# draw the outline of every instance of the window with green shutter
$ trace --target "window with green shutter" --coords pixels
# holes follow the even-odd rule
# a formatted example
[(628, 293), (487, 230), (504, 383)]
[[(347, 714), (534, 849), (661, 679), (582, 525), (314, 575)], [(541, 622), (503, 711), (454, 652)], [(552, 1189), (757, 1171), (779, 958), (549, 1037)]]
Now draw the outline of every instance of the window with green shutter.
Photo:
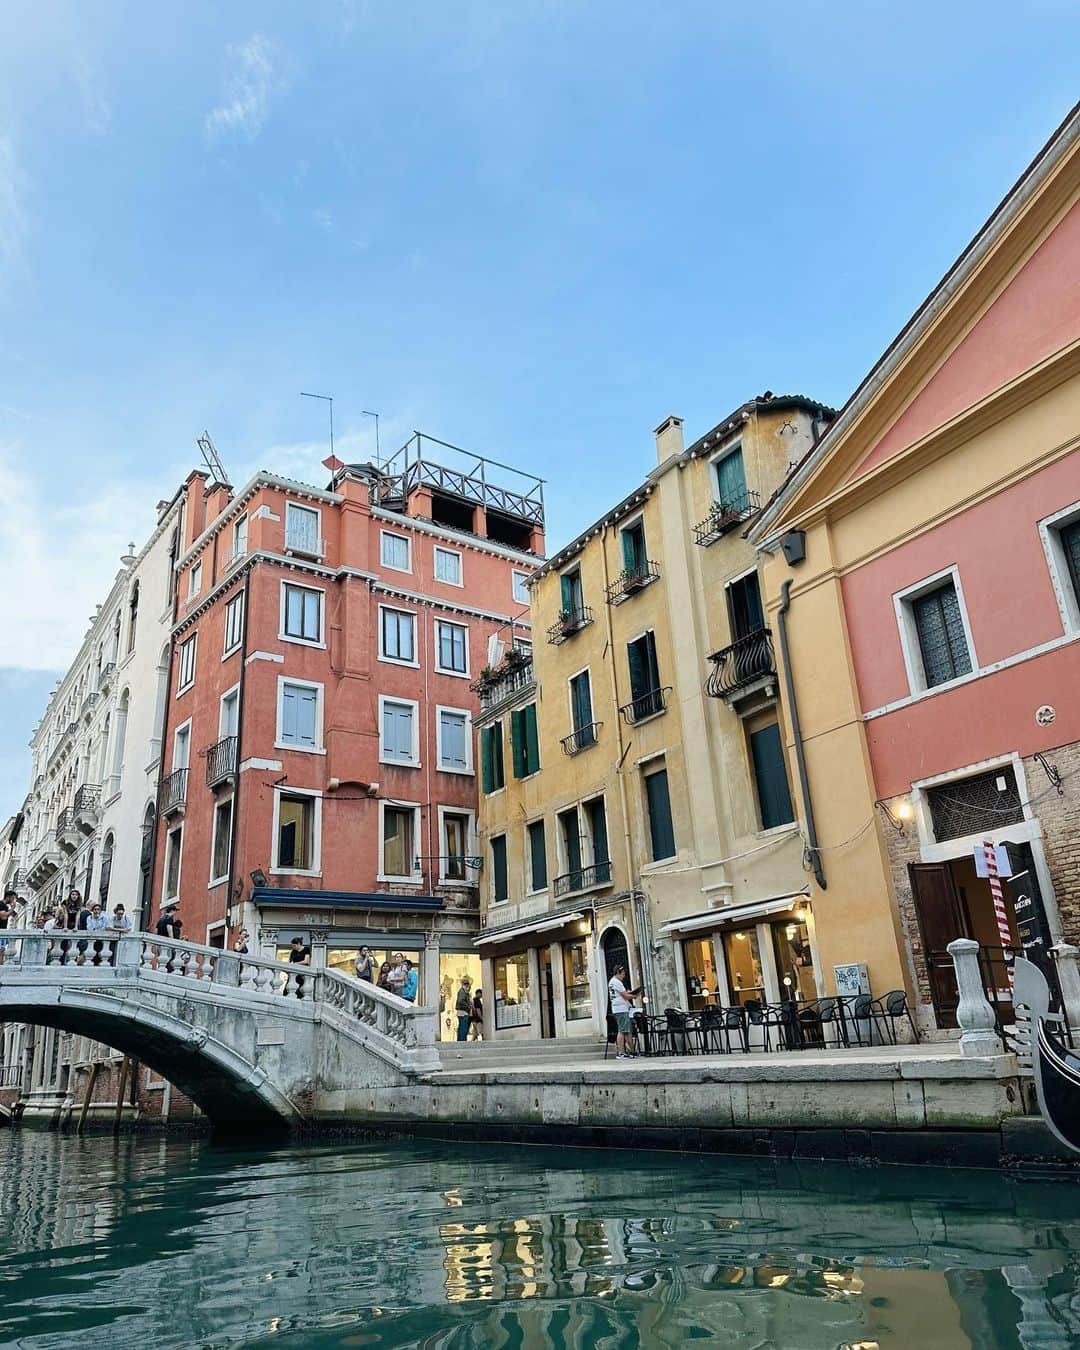
[(506, 838), (504, 834), (492, 838), (490, 844), (492, 868), (492, 902), (497, 903), (509, 899)]
[(762, 829), (767, 829), (792, 822), (794, 818), (779, 727), (776, 722), (750, 734), (750, 744), (756, 790)]
[(655, 638), (653, 632), (649, 631), (633, 641), (627, 644), (628, 663), (631, 698), (635, 703), (656, 692), (660, 688), (660, 683)]
[(747, 488), (742, 450), (740, 446), (716, 461), (714, 466), (716, 479), (718, 501), (729, 508), (740, 510), (744, 507), (747, 496)]
[(958, 594), (952, 580), (913, 599), (910, 604), (923, 666), (926, 687), (931, 688), (970, 672), (972, 667)]
[(481, 731), (481, 782), (483, 793), (489, 794), (502, 788), (505, 784), (502, 737), (502, 722), (496, 722)]
[(580, 876), (582, 864), (580, 828), (577, 807), (559, 813), (558, 819), (566, 864), (566, 871), (571, 878), (569, 886), (571, 890), (580, 888)]
[(644, 774), (644, 782), (649, 824), (651, 854), (652, 860), (656, 861), (675, 856), (676, 852), (669, 794), (668, 778), (666, 767)]
[(575, 568), (562, 574), (560, 578), (561, 606), (562, 612), (568, 615), (575, 621), (581, 618), (583, 607), (583, 593), (580, 568)]
[(643, 521), (639, 519), (620, 531), (624, 567), (626, 571), (635, 573), (643, 570), (647, 562), (646, 542)]
[(1076, 601), (1080, 604), (1080, 521), (1072, 521), (1060, 530), (1059, 535), (1066, 562), (1071, 583)]
[(546, 838), (545, 823), (543, 819), (530, 822), (527, 827), (530, 867), (530, 890), (535, 893), (546, 889), (548, 882), (546, 851)]
[(536, 772), (540, 766), (539, 757), (536, 704), (530, 704), (524, 708), (511, 712), (511, 741), (513, 772), (515, 777), (524, 778)]
[(602, 883), (610, 880), (610, 863), (605, 804), (603, 796), (584, 802), (584, 811), (591, 841), (593, 865), (595, 873), (592, 879), (593, 883)]

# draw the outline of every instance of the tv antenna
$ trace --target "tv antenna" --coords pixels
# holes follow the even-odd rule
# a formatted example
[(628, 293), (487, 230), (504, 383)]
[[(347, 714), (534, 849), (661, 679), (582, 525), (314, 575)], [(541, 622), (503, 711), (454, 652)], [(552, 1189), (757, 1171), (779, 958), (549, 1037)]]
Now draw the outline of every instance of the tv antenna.
[(334, 456), (333, 404), (333, 397), (315, 393), (309, 393), (302, 391), (300, 396), (325, 401), (329, 404), (330, 455), (332, 459)]
[(227, 486), (231, 485), (222, 464), (220, 457), (208, 432), (204, 430), (203, 435), (196, 440), (210, 474), (212, 482)]

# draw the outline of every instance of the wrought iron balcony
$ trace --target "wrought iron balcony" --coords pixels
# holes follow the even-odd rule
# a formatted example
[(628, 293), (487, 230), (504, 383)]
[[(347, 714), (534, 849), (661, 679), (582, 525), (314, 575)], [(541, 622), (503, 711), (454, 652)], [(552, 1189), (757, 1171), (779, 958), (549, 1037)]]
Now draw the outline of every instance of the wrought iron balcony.
[(696, 544), (707, 547), (741, 523), (751, 518), (760, 511), (760, 495), (754, 491), (748, 490), (739, 496), (727, 501), (721, 500), (715, 502), (708, 516), (693, 528)]
[(237, 769), (238, 736), (226, 736), (206, 750), (206, 783), (211, 787), (234, 778)]
[(58, 815), (56, 825), (56, 834), (58, 842), (61, 848), (69, 853), (79, 846), (80, 835), (74, 806), (63, 809)]
[(98, 673), (97, 686), (98, 692), (104, 691), (111, 682), (116, 670), (116, 662), (110, 661), (103, 665)]
[(510, 667), (504, 667), (489, 676), (479, 678), (472, 687), (479, 695), (481, 714), (490, 713), (509, 702), (534, 684), (533, 666), (531, 660), (526, 660)]
[(602, 886), (611, 884), (611, 860), (604, 860), (555, 877), (553, 884), (554, 896), (558, 898)]
[(90, 784), (82, 784), (76, 792), (73, 807), (78, 826), (85, 833), (91, 833), (99, 822), (101, 811), (101, 786)]
[(670, 685), (650, 690), (625, 705), (621, 706), (619, 710), (627, 724), (634, 725), (665, 712), (667, 705), (667, 697), (671, 689)]
[(593, 623), (594, 617), (592, 607), (582, 605), (573, 609), (561, 611), (557, 622), (548, 628), (548, 644), (556, 645), (560, 644), (589, 624)]
[(706, 682), (706, 693), (710, 696), (736, 700), (761, 682), (775, 680), (776, 668), (771, 631), (763, 627), (738, 639), (729, 646), (714, 653), (709, 658), (714, 667)]
[(159, 796), (159, 813), (164, 814), (171, 814), (182, 810), (185, 805), (189, 768), (182, 768), (176, 770), (162, 781)]
[(659, 565), (651, 560), (647, 560), (637, 566), (625, 569), (605, 590), (608, 605), (616, 605), (623, 603), (639, 591), (659, 578), (660, 574)]
[(572, 756), (596, 744), (602, 722), (593, 722), (577, 728), (569, 735), (561, 739), (561, 745), (564, 752), (567, 756)]

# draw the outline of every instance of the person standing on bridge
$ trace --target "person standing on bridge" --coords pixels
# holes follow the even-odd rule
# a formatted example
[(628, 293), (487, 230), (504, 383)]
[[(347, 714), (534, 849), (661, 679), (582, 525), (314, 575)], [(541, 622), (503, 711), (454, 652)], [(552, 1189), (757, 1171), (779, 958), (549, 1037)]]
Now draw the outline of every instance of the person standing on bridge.
[(180, 940), (183, 925), (178, 913), (178, 903), (174, 901), (165, 904), (155, 926), (157, 936), (173, 940)]
[(368, 946), (364, 945), (360, 949), (354, 964), (355, 977), (359, 980), (367, 982), (373, 982), (374, 964), (374, 959)]
[(124, 905), (117, 904), (107, 922), (106, 929), (111, 932), (128, 933), (132, 931), (132, 920), (127, 916)]
[(400, 996), (407, 1001), (415, 1002), (417, 998), (418, 986), (418, 972), (410, 960), (404, 959), (405, 979), (400, 989)]
[(6, 946), (6, 942), (3, 930), (7, 929), (10, 920), (13, 914), (13, 901), (17, 898), (14, 892), (5, 892), (0, 900), (0, 964), (3, 963)]
[(472, 1011), (471, 980), (468, 976), (463, 974), (455, 1003), (455, 1011), (457, 1015), (457, 1042), (463, 1042), (467, 1040), (470, 1026)]

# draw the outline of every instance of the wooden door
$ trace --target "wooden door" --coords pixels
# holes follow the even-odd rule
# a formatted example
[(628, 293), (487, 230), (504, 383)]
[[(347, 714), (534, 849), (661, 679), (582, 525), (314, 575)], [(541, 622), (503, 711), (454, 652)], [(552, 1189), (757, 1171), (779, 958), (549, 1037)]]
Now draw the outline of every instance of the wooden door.
[(924, 959), (934, 1008), (939, 1027), (955, 1027), (958, 992), (951, 958), (947, 951), (948, 944), (958, 937), (971, 936), (967, 918), (948, 862), (909, 864), (909, 880), (923, 944)]

